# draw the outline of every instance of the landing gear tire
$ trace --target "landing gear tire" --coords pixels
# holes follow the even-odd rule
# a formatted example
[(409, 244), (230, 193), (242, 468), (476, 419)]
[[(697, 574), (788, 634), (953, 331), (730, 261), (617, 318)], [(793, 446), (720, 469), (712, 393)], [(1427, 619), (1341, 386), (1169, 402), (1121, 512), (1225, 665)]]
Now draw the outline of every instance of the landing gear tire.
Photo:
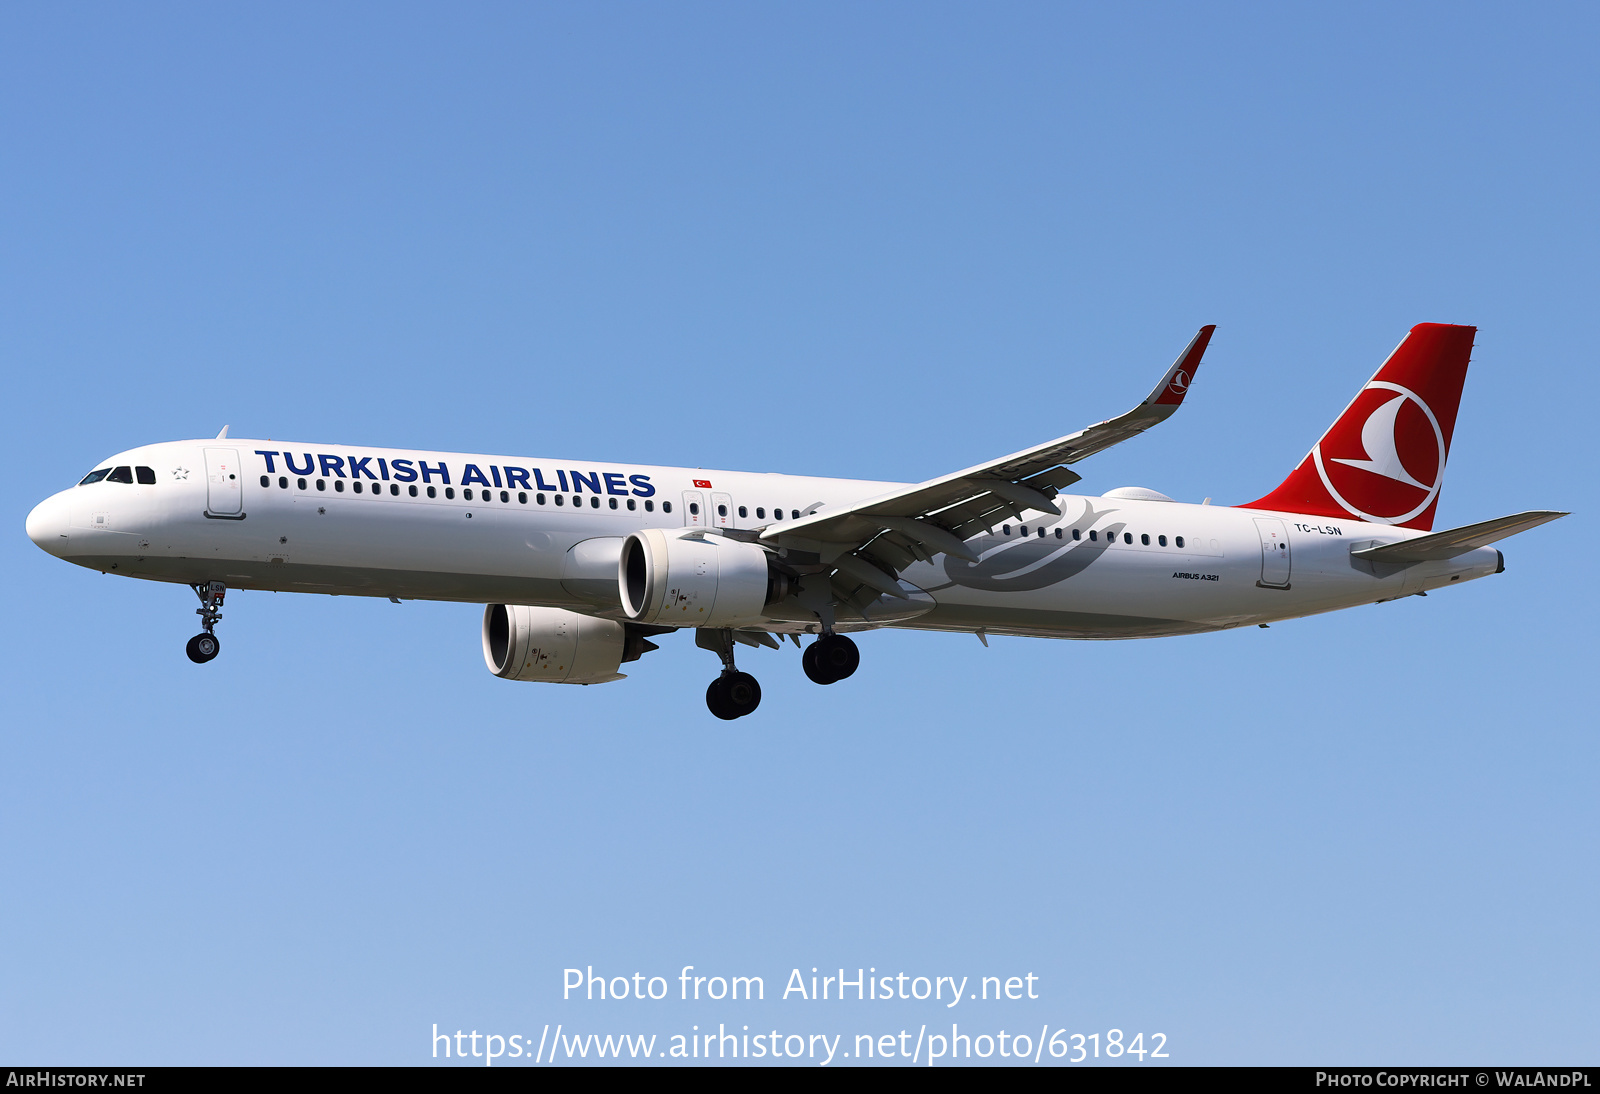
[(186, 652), (190, 660), (198, 664), (204, 664), (215, 658), (220, 650), (220, 642), (213, 633), (201, 633), (190, 639), (186, 646)]
[(761, 691), (758, 681), (752, 675), (742, 672), (735, 671), (723, 673), (708, 686), (706, 696), (707, 706), (716, 717), (725, 720), (734, 720), (754, 712), (760, 703)]
[(848, 678), (858, 669), (860, 659), (858, 646), (846, 636), (835, 634), (825, 636), (808, 646), (802, 654), (802, 666), (807, 677), (816, 683), (826, 685)]
[(212, 582), (190, 585), (201, 601), (202, 607), (196, 610), (202, 621), (203, 631), (190, 639), (186, 646), (186, 652), (190, 660), (198, 664), (204, 664), (215, 658), (220, 650), (220, 644), (214, 633), (215, 624), (222, 618), (221, 611), (227, 590), (224, 582)]

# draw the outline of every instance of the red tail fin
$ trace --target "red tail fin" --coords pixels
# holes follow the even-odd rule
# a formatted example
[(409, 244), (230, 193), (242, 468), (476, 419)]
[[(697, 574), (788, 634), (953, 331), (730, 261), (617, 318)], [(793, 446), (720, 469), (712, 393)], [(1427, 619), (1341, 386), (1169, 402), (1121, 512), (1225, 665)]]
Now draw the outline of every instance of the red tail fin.
[(1296, 469), (1271, 494), (1241, 507), (1356, 519), (1431, 531), (1476, 327), (1438, 324), (1416, 325)]

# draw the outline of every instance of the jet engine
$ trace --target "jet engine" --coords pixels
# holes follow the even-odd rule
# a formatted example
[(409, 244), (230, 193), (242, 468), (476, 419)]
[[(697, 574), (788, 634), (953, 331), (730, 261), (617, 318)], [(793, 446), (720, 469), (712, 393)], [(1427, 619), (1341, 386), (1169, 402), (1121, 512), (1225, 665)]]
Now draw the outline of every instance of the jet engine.
[(621, 663), (634, 660), (658, 647), (646, 638), (647, 628), (596, 618), (561, 609), (519, 605), (487, 605), (483, 619), (482, 636), (485, 661), (491, 672), (504, 679), (574, 684), (602, 683), (626, 678), (617, 671)]
[(789, 594), (789, 577), (776, 567), (774, 555), (757, 545), (698, 529), (671, 530), (647, 529), (630, 534), (624, 541), (619, 562), (618, 581), (624, 613), (637, 623), (678, 627), (736, 627), (757, 624), (766, 619), (765, 609)]

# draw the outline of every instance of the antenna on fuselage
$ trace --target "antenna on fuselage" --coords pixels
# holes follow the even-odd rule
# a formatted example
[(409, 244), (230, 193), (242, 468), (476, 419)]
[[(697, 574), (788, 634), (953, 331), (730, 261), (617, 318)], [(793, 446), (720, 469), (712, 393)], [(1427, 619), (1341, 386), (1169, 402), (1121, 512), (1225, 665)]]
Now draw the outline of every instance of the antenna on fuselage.
[(220, 430), (215, 439), (223, 439), (227, 438), (229, 426), (224, 424), (224, 427)]

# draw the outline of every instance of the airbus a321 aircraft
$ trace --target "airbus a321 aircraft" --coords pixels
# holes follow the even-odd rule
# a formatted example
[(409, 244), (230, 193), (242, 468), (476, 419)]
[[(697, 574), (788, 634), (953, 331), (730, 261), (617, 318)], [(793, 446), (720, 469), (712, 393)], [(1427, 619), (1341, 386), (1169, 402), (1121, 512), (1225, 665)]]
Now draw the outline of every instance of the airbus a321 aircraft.
[(1537, 510), (1440, 532), (1431, 532), (1476, 327), (1423, 323), (1412, 330), (1287, 479), (1263, 498), (1233, 507), (1180, 503), (1152, 489), (1125, 486), (1095, 497), (1064, 493), (1081, 479), (1071, 466), (1166, 419), (1182, 404), (1215, 327), (1203, 327), (1145, 400), (1128, 413), (1042, 445), (917, 484), (227, 438), (160, 443), (121, 452), (31, 511), (25, 530), (44, 551), (92, 570), (192, 586), (204, 629), (188, 643), (188, 657), (203, 664), (218, 655), (216, 626), (227, 590), (249, 589), (485, 603), (481, 641), (488, 669), (503, 679), (589, 685), (624, 679), (618, 668), (657, 647), (650, 639), (686, 627), (724, 666), (706, 692), (711, 713), (729, 720), (753, 713), (762, 696), (756, 679), (735, 667), (735, 647), (802, 643), (805, 675), (829, 685), (855, 673), (860, 655), (849, 634), (884, 627), (1079, 639), (1120, 639), (1201, 633), (1387, 601), (1502, 572), (1503, 555), (1488, 544), (1566, 514)]

